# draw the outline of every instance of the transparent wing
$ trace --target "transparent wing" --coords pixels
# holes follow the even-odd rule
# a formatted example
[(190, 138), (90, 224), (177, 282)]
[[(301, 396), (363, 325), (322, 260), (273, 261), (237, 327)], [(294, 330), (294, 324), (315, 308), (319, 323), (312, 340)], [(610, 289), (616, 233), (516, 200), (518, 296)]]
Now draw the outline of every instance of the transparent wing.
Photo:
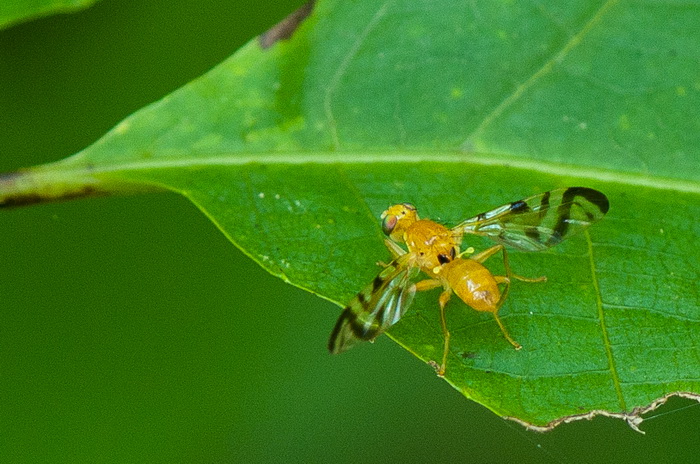
[(339, 318), (331, 335), (328, 347), (330, 352), (334, 354), (343, 352), (351, 348), (359, 342), (374, 339), (398, 321), (409, 307), (412, 302), (416, 289), (412, 279), (418, 273), (418, 269), (405, 264), (401, 257), (391, 263), (368, 285), (352, 299)]
[(557, 189), (504, 205), (493, 210), (480, 214), (461, 223), (452, 229), (458, 235), (469, 233), (488, 237), (496, 241), (524, 251), (540, 251), (556, 245), (566, 238), (583, 230), (602, 218), (609, 210), (609, 201), (603, 193), (593, 189), (582, 187), (569, 187)]

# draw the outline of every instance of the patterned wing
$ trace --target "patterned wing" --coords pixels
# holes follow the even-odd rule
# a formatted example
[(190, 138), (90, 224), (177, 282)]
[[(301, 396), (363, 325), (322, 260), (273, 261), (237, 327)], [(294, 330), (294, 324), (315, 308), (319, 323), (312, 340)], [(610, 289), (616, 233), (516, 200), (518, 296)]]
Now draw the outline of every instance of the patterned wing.
[(330, 352), (334, 354), (346, 351), (361, 341), (373, 340), (399, 320), (411, 304), (416, 289), (412, 279), (418, 272), (418, 268), (406, 265), (401, 257), (387, 266), (374, 280), (352, 299), (339, 318), (331, 334), (328, 347)]
[(556, 245), (566, 238), (583, 230), (603, 217), (609, 209), (609, 202), (606, 196), (599, 191), (583, 187), (570, 187), (557, 189), (504, 205), (488, 212), (482, 213), (461, 223), (452, 229), (458, 235), (469, 233), (488, 237), (496, 241), (524, 251), (540, 251)]

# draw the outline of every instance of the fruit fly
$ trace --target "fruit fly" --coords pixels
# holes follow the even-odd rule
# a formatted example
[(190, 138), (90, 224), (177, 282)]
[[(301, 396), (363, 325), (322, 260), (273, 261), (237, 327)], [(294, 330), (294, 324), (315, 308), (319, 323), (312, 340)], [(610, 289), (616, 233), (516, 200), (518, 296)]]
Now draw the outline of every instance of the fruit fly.
[[(331, 353), (345, 352), (360, 341), (372, 341), (399, 320), (410, 306), (416, 292), (443, 287), (438, 300), (444, 343), (441, 363), (432, 362), (439, 376), (444, 376), (449, 349), (450, 334), (447, 327), (445, 308), (453, 293), (472, 308), (478, 311), (492, 313), (506, 340), (516, 349), (522, 348), (511, 336), (497, 314), (506, 299), (513, 279), (528, 282), (544, 282), (547, 277), (527, 278), (513, 273), (510, 267), (506, 245), (522, 251), (542, 251), (583, 230), (602, 218), (609, 209), (608, 199), (603, 193), (586, 187), (567, 187), (553, 190), (504, 205), (466, 220), (451, 228), (430, 220), (420, 219), (413, 204), (405, 203), (390, 206), (381, 216), (386, 245), (393, 257), (373, 281), (354, 297), (341, 314), (330, 337), (329, 348)], [(468, 251), (460, 254), (460, 245), (465, 234), (485, 236), (498, 243), (479, 253), (464, 257)], [(483, 264), (490, 256), (502, 252), (505, 275), (493, 275)], [(416, 281), (422, 271), (428, 278)]]

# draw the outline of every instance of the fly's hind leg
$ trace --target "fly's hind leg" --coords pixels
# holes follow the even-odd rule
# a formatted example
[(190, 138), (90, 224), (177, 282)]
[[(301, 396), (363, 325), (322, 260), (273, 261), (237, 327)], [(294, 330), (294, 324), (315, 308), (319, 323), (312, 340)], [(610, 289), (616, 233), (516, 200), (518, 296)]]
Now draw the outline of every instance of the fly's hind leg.
[[(504, 246), (499, 244), (491, 247), (469, 258), (481, 263), (485, 262), (487, 259), (502, 250), (504, 268), (506, 273), (506, 277), (510, 279), (515, 279), (526, 282), (541, 282), (546, 281), (546, 276), (542, 276), (535, 278), (530, 278), (518, 275), (513, 273), (509, 263), (508, 254)], [(507, 279), (504, 283), (508, 286), (511, 282)]]
[(504, 288), (496, 307), (494, 314), (499, 325), (509, 341), (518, 349), (520, 345), (516, 343), (515, 344), (504, 329), (503, 325), (497, 315), (498, 310), (505, 300), (509, 292), (511, 281), (511, 277), (516, 278), (520, 276), (515, 276), (511, 271), (507, 255), (507, 251), (503, 245), (495, 245), (469, 258), (478, 262), (479, 263), (484, 263), (489, 258), (500, 251), (502, 251), (503, 255), (504, 267), (506, 272), (506, 276), (494, 276), (498, 284), (504, 284)]
[(502, 322), (498, 314), (500, 308), (504, 302), (507, 297), (510, 286), (511, 280), (506, 276), (493, 276), (497, 284), (504, 284), (505, 286), (497, 303), (494, 312), (493, 310), (493, 315), (502, 333), (509, 343), (517, 350), (523, 349), (521, 345), (511, 337), (508, 331), (505, 326)]
[(506, 276), (494, 276), (496, 283), (505, 285), (493, 312), (494, 317), (505, 338), (514, 346), (517, 351), (523, 347), (512, 338), (499, 317), (498, 312), (508, 296), (512, 279), (515, 279), (526, 282), (541, 282), (546, 281), (546, 276), (542, 276), (537, 278), (528, 278), (513, 273), (509, 261), (507, 251), (503, 245), (495, 245), (469, 258), (482, 263), (495, 254), (502, 250), (503, 258), (503, 262)]

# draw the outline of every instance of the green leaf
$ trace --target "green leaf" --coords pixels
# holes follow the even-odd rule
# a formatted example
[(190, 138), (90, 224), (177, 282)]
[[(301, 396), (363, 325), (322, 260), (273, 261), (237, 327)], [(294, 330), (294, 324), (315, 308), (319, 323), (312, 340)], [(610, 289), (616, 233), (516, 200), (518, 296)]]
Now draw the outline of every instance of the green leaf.
[(0, 5), (0, 29), (13, 24), (53, 14), (59, 13), (70, 12), (88, 7), (98, 0), (4, 0)]
[[(343, 306), (380, 271), (375, 262), (388, 260), (378, 215), (391, 203), (412, 202), (423, 216), (451, 224), (510, 201), (561, 186), (585, 185), (602, 191), (610, 198), (611, 212), (593, 228), (544, 253), (511, 253), (513, 271), (529, 277), (548, 276), (547, 283), (515, 283), (500, 315), (523, 349), (516, 352), (503, 338), (493, 319), (453, 300), (446, 311), (452, 338), (445, 379), (466, 396), (503, 415), (540, 429), (597, 412), (624, 418), (635, 427), (641, 414), (674, 393), (696, 398), (700, 392), (700, 301), (697, 266), (700, 205), (700, 81), (700, 9), (697, 3), (669, 4), (585, 1), (567, 2), (567, 7), (467, 2), (345, 2), (328, 0), (310, 4), (201, 78), (123, 121), (97, 143), (63, 162), (8, 174), (0, 179), (0, 203), (6, 206), (83, 196), (165, 189), (180, 192), (197, 205), (234, 243), (273, 274)], [(412, 308), (388, 334), (424, 361), (440, 360), (443, 343), (436, 290), (419, 294)], [(480, 251), (491, 244), (475, 237), (467, 243)], [(503, 271), (495, 259), (486, 263), (496, 273)]]

